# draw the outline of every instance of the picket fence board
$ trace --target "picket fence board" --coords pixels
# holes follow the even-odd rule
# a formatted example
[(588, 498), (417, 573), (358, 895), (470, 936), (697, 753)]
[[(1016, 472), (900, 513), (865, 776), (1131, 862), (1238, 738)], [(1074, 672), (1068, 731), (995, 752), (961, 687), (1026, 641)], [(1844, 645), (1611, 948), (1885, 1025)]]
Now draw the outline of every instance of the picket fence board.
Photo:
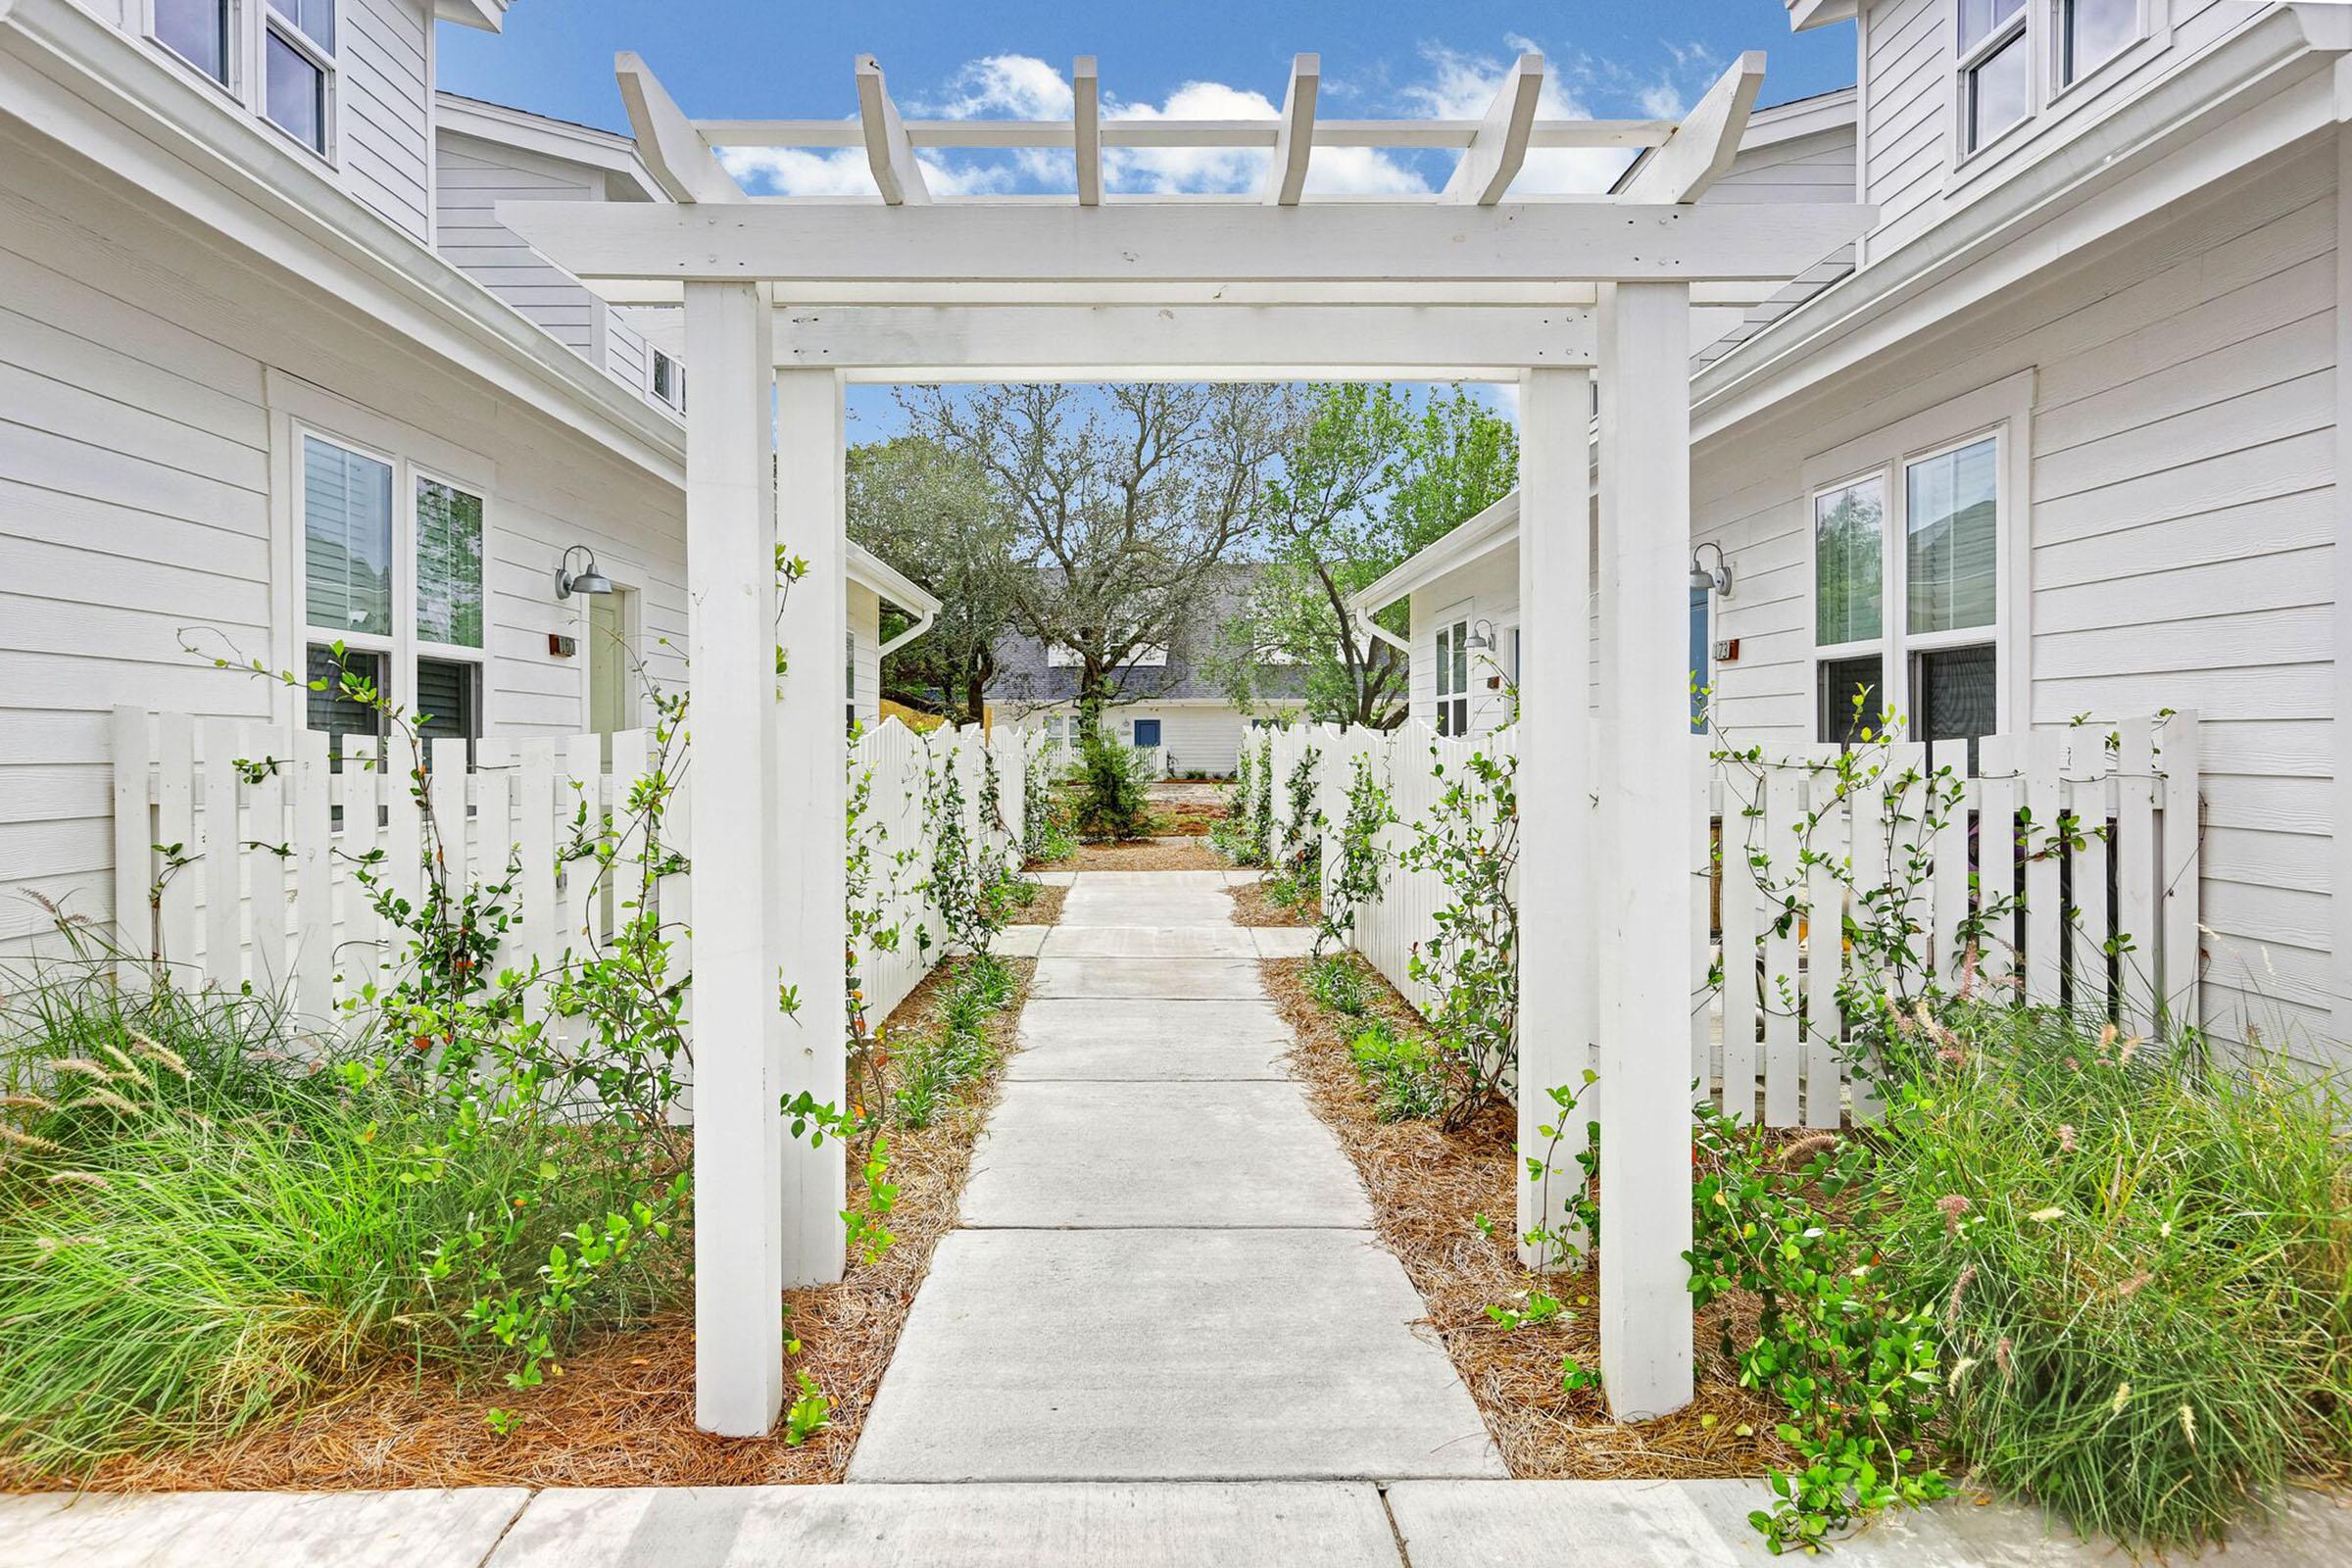
[[(1758, 763), (1712, 761), (1708, 739), (1694, 736), (1690, 758), (1705, 784), (1688, 833), (1696, 894), (1690, 947), (1693, 1001), (1689, 1048), (1693, 1079), (1734, 1112), (1779, 1126), (1831, 1127), (1883, 1112), (1846, 1061), (1855, 1045), (1838, 995), (1850, 963), (1846, 922), (1893, 912), (1908, 925), (1918, 964), (1947, 986), (2014, 987), (2034, 1001), (2108, 1012), (2122, 1028), (2144, 1034), (2156, 1027), (2159, 1004), (2182, 1023), (2196, 1021), (2198, 780), (2194, 714), (2178, 713), (2093, 729), (1982, 737), (1973, 772), (1963, 744), (1894, 742), (1876, 752), (1849, 798), (1838, 798), (1832, 746), (1766, 747)], [(1510, 755), (1510, 731), (1465, 741), (1436, 736), (1416, 719), (1388, 734), (1304, 726), (1260, 741), (1267, 763), (1285, 768), (1312, 743), (1323, 753), (1324, 863), (1336, 864), (1353, 758), (1365, 757), (1399, 820), (1383, 834), (1383, 890), (1357, 913), (1350, 945), (1420, 1009), (1435, 1001), (1410, 970), (1448, 897), (1437, 872), (1407, 870), (1396, 858), (1472, 754)], [(1597, 932), (1574, 932), (1575, 961), (1590, 959)], [(2061, 816), (2073, 814), (2080, 843), (2056, 843)], [(1749, 849), (1764, 854), (1768, 886), (1758, 887)], [(1962, 938), (1988, 908), (1981, 946)], [(1820, 858), (1799, 868), (1800, 836)], [(2109, 942), (2128, 950), (2110, 964)]]
[[(282, 997), (305, 1028), (321, 1027), (370, 984), (382, 984), (401, 956), (360, 871), (414, 906), (425, 894), (428, 844), (450, 881), (491, 888), (513, 877), (493, 970), (550, 975), (608, 947), (648, 899), (672, 945), (671, 973), (691, 974), (691, 867), (643, 887), (647, 822), (630, 805), (656, 765), (673, 766), (653, 731), (477, 740), (434, 738), (423, 772), (410, 738), (333, 737), (122, 707), (111, 715), (119, 941), (124, 978), (136, 984), (160, 970), (190, 982)], [(853, 743), (853, 766), (871, 775), (882, 902), (906, 935), (893, 952), (861, 955), (869, 1016), (879, 1023), (947, 953), (937, 906), (929, 893), (933, 824), (926, 804), (926, 770), (953, 771), (963, 789), (965, 832), (1017, 869), (1026, 812), (1026, 769), (1035, 735), (1018, 727), (945, 729), (920, 737), (892, 718)], [(680, 846), (692, 808), (690, 779), (670, 779), (664, 839)], [(618, 840), (609, 875), (591, 848), (607, 821)], [(992, 757), (999, 786), (996, 812), (983, 800)], [(549, 1019), (559, 1038), (575, 1039), (583, 1021)], [(413, 785), (421, 775), (430, 811), (420, 809)]]

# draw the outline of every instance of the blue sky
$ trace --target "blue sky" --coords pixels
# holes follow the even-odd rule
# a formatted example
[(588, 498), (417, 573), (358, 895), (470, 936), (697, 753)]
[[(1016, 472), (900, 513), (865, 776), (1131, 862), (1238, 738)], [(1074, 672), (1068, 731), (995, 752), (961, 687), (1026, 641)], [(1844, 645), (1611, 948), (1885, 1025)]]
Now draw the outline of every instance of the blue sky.
[[(1782, 0), (1443, 0), (1436, 6), (1385, 0), (1199, 0), (1159, 5), (983, 0), (805, 4), (759, 0), (516, 0), (502, 36), (442, 25), (439, 79), (449, 89), (619, 131), (627, 128), (612, 71), (614, 52), (642, 53), (688, 114), (706, 118), (845, 118), (855, 113), (852, 62), (860, 51), (877, 54), (903, 111), (912, 118), (1067, 118), (1069, 62), (1080, 53), (1097, 55), (1106, 115), (1239, 119), (1277, 113), (1295, 52), (1321, 54), (1321, 112), (1335, 118), (1477, 117), (1510, 60), (1527, 48), (1543, 52), (1548, 69), (1545, 115), (1662, 118), (1679, 114), (1742, 48), (1767, 52), (1766, 104), (1844, 86), (1854, 75), (1850, 26), (1791, 34)], [(1263, 152), (1170, 150), (1105, 158), (1111, 189), (1179, 191), (1254, 188)], [(725, 156), (754, 192), (870, 192), (860, 151), (745, 150)], [(1325, 148), (1311, 168), (1309, 189), (1386, 191), (1442, 186), (1452, 156)], [(932, 156), (930, 183), (943, 193), (1069, 189), (1067, 154)], [(1603, 189), (1622, 154), (1554, 150), (1531, 155), (1519, 190)], [(895, 426), (886, 391), (860, 388), (852, 399), (859, 439)]]

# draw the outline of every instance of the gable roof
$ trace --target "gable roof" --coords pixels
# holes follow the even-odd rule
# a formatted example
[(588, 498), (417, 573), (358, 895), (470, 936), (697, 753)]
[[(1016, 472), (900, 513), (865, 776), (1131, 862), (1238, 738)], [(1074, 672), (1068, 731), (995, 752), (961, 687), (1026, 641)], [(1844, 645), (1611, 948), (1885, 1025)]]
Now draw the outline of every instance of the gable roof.
[[(1132, 665), (1113, 673), (1122, 701), (1222, 701), (1229, 693), (1204, 667), (1224, 625), (1242, 612), (1254, 585), (1259, 567), (1238, 563), (1218, 570), (1216, 588), (1194, 602), (1194, 613), (1174, 631), (1164, 664)], [(999, 670), (988, 688), (993, 699), (1017, 705), (1046, 706), (1076, 701), (1081, 671), (1073, 665), (1052, 663), (1045, 643), (1025, 634), (1007, 634), (994, 648)], [(1256, 680), (1258, 698), (1279, 701), (1298, 697), (1303, 688), (1298, 670), (1279, 664), (1260, 664)]]

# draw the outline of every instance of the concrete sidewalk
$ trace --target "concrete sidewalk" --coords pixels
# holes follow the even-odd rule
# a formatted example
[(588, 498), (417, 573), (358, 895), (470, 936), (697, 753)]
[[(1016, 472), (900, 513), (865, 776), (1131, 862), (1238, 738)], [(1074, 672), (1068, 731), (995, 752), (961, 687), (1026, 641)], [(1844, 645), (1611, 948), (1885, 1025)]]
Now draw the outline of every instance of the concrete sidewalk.
[[(1431, 1482), (1210, 1484), (1017, 1484), (525, 1492), (513, 1489), (345, 1494), (206, 1494), (138, 1497), (0, 1497), (0, 1568), (1741, 1568), (1773, 1561), (1744, 1517), (1768, 1495), (1759, 1482)], [(1832, 1562), (1861, 1568), (2126, 1568), (2132, 1559), (2113, 1545), (2081, 1544), (2028, 1510), (1956, 1501), (1886, 1521), (1836, 1547)], [(2214, 1560), (2230, 1568), (2311, 1568), (2352, 1560), (2352, 1505), (2298, 1493), (2270, 1527), (2245, 1534)]]
[(1442, 1348), (1413, 1329), (1426, 1310), (1396, 1259), (1374, 1241), (1369, 1205), (1346, 1156), (1282, 1065), (1291, 1037), (1258, 978), (1260, 954), (1301, 950), (1307, 932), (1237, 928), (1226, 889), (1237, 872), (1078, 872), (1057, 924), (1033, 943), (1039, 963), (1006, 1089), (977, 1151), (958, 1228), (938, 1249), (850, 1464), (852, 1483), (1132, 1481), (1219, 1482), (1502, 1476), (1477, 1409)]

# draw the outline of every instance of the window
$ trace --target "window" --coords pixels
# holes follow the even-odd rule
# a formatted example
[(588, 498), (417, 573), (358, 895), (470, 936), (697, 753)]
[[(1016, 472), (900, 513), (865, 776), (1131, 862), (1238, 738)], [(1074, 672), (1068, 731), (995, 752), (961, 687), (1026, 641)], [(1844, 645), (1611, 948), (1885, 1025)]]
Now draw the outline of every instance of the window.
[(856, 634), (853, 629), (845, 636), (845, 677), (846, 718), (847, 726), (854, 732), (858, 722), (856, 676), (858, 653)]
[[(405, 465), (318, 434), (304, 433), (299, 448), (303, 617), (312, 637), (306, 657), (309, 679), (328, 681), (328, 689), (308, 694), (307, 723), (331, 735), (383, 735), (382, 715), (338, 692), (343, 670), (367, 680), (398, 710), (418, 715), (418, 729), (425, 738), (477, 739), (482, 732), (484, 621), (484, 502), (479, 495)], [(339, 663), (332, 646), (345, 646)]]
[(1814, 536), (1815, 692), (1819, 737), (1845, 745), (1877, 731), (1885, 713), (1904, 714), (1913, 739), (1972, 740), (1994, 731), (1999, 722), (2000, 532), (2002, 436), (1995, 433), (1903, 457), (1880, 469), (1816, 491)]
[(2058, 41), (2057, 82), (2062, 87), (2072, 84), (2134, 41), (2140, 31), (2140, 0), (2058, 0)]
[(1707, 729), (1708, 690), (1710, 682), (1709, 589), (1693, 588), (1690, 592), (1689, 634), (1689, 655), (1690, 677), (1690, 729), (1692, 734), (1705, 734)]
[(1468, 732), (1468, 621), (1458, 620), (1438, 629), (1435, 647), (1435, 725), (1440, 735), (1462, 736)]
[(1959, 0), (1958, 13), (1962, 105), (1963, 151), (1972, 153), (2025, 118), (2030, 109), (2032, 42), (2028, 0)]
[(164, 48), (228, 91), (241, 105), (317, 155), (331, 158), (337, 32), (336, 0), (150, 0), (150, 34)]
[(153, 0), (152, 35), (178, 57), (223, 86), (231, 85), (231, 0)]
[(658, 349), (652, 351), (649, 373), (652, 393), (656, 398), (671, 407), (682, 411), (684, 406), (684, 384), (682, 368), (671, 356)]
[(1133, 745), (1140, 749), (1157, 749), (1161, 744), (1162, 720), (1155, 718), (1136, 718), (1133, 725)]

